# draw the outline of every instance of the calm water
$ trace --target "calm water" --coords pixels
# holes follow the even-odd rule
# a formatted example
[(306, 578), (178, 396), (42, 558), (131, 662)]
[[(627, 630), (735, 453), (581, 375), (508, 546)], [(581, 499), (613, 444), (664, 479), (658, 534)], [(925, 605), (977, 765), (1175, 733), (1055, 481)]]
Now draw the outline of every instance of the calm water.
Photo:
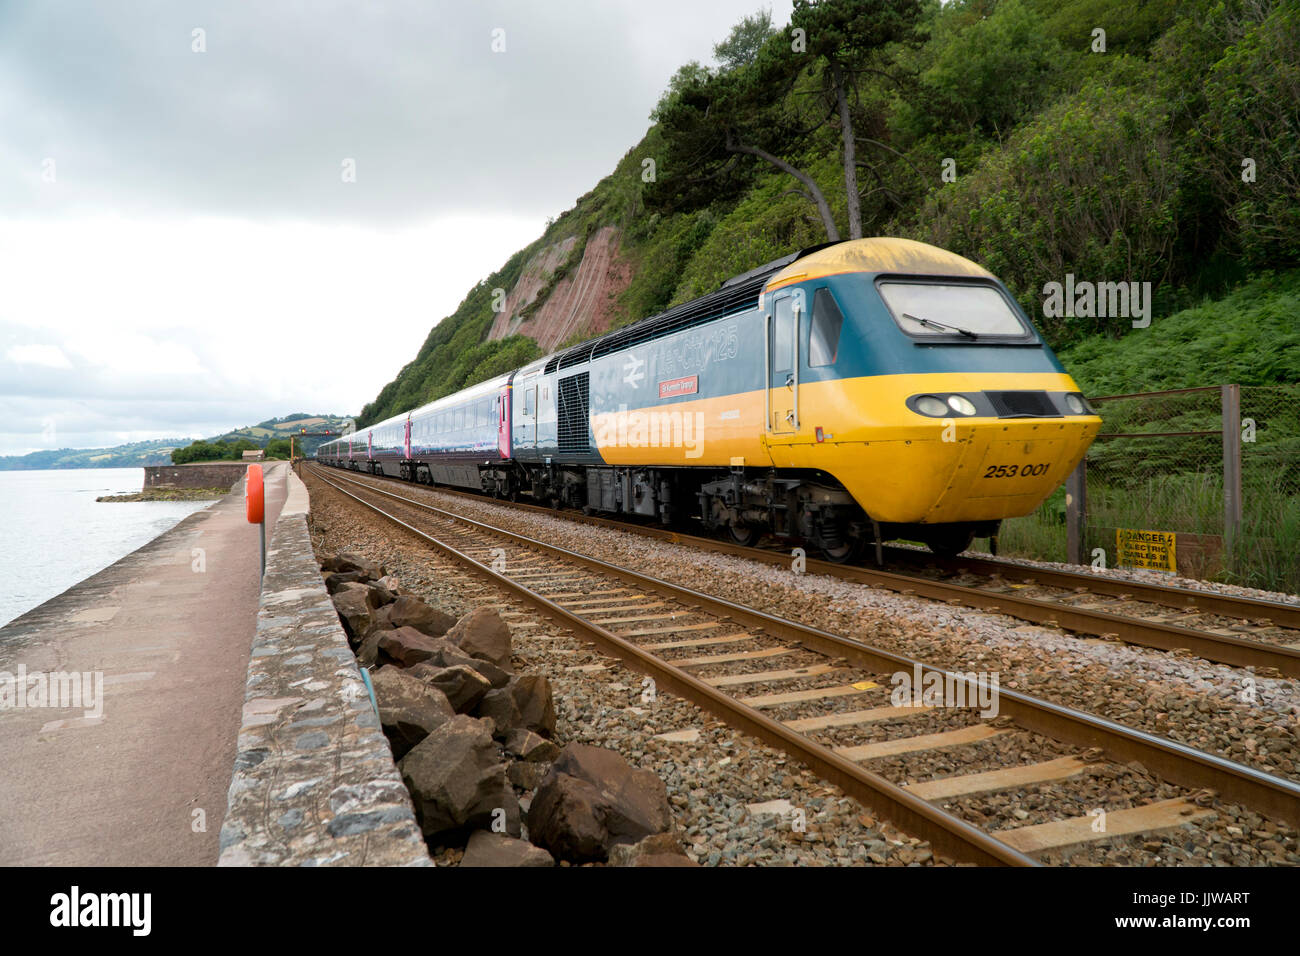
[(98, 503), (97, 496), (141, 491), (143, 468), (118, 468), (27, 471), (0, 471), (0, 627), (142, 546), (187, 516), (212, 502)]

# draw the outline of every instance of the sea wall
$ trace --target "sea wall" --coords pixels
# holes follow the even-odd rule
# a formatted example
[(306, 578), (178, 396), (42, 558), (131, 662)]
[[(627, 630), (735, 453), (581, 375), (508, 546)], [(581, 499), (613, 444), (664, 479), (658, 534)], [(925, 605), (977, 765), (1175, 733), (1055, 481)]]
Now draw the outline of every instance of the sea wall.
[(258, 619), (248, 672), (242, 722), (220, 843), (220, 866), (432, 865), (411, 804), (314, 556), (306, 522), (308, 500), (305, 485), (290, 472), (289, 493), (269, 544)]
[(229, 488), (245, 475), (247, 466), (244, 462), (220, 461), (179, 465), (145, 466), (144, 488), (172, 487), (179, 488)]

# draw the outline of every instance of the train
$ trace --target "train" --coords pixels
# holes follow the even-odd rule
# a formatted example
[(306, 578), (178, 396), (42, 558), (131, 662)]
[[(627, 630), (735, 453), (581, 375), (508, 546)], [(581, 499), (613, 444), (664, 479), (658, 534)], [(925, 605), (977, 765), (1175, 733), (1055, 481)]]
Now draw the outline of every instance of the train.
[(1033, 512), (1079, 464), (1100, 426), (1100, 419), (1006, 286), (976, 262), (934, 246), (902, 238), (877, 237), (835, 242), (800, 250), (723, 282), (715, 291), (322, 445), (315, 460), (331, 466), (608, 515), (694, 527), (748, 546), (768, 537), (815, 550), (832, 561), (848, 561), (874, 541), (916, 540), (942, 556), (961, 553), (978, 537), (995, 537), (1003, 520)]

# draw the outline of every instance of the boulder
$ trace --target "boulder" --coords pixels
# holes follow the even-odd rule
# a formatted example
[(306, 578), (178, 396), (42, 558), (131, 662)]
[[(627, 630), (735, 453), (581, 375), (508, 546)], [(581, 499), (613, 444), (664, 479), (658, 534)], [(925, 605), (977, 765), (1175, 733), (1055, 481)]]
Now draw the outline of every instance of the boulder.
[(604, 861), (607, 857), (609, 834), (604, 822), (604, 797), (598, 788), (583, 780), (566, 774), (555, 774), (553, 770), (543, 780), (534, 794), (527, 816), (527, 824), (531, 841), (558, 858), (578, 862)]
[(365, 638), (356, 647), (356, 657), (359, 665), (368, 668), (373, 668), (378, 665), (380, 656), (379, 643), (384, 635), (391, 632), (385, 629), (372, 627)]
[(535, 790), (549, 769), (548, 765), (540, 763), (532, 763), (524, 761), (514, 761), (509, 765), (507, 773), (509, 781), (517, 788), (527, 791)]
[[(489, 661), (477, 658), (467, 657), (462, 656), (456, 663), (463, 663), (479, 672), (488, 681), (492, 688), (497, 689), (506, 688), (514, 678), (511, 674)], [(450, 662), (447, 666), (452, 666)]]
[(381, 659), (395, 663), (402, 667), (408, 667), (432, 659), (437, 652), (437, 648), (432, 641), (419, 631), (413, 628), (404, 626), (385, 631), (380, 635), (378, 645)]
[(541, 675), (522, 675), (511, 684), (510, 688), (520, 715), (519, 725), (546, 737), (554, 736), (556, 724), (556, 718), (551, 687), (548, 679)]
[[(390, 620), (390, 612), (391, 604), (378, 607), (372, 611), (371, 616), (372, 621), (371, 630), (380, 629), (393, 629)], [(367, 636), (371, 632), (367, 632)]]
[(332, 598), (334, 605), (349, 639), (354, 645), (362, 639), (373, 623), (373, 610), (367, 599), (368, 590), (363, 585), (349, 584), (343, 586)]
[(626, 867), (698, 867), (698, 863), (686, 856), (678, 836), (672, 832), (665, 832), (647, 837), (635, 844), (617, 844), (609, 850), (608, 861), (609, 866)]
[(495, 819), (503, 821), (508, 834), (518, 836), (521, 832), (518, 802), (507, 780), (505, 765), (499, 762), (497, 749), (487, 728), (478, 720), (461, 714), (438, 727), (406, 754), (399, 764), (403, 782), (411, 793), (422, 832), (429, 841), (460, 834), (469, 829), (491, 829)]
[(393, 627), (412, 627), (429, 637), (434, 638), (442, 637), (456, 622), (452, 617), (434, 608), (417, 598), (409, 595), (403, 595), (396, 598), (391, 607), (389, 620)]
[(339, 554), (326, 558), (322, 565), (322, 570), (329, 572), (357, 572), (361, 574), (360, 580), (377, 580), (385, 575), (385, 570), (381, 564), (371, 561), (364, 556), (354, 552), (340, 552)]
[(646, 837), (669, 830), (672, 820), (665, 784), (652, 772), (633, 768), (616, 752), (588, 745), (571, 743), (563, 749), (534, 795), (527, 818), (531, 839), (558, 857), (577, 861), (604, 860), (610, 848), (621, 843), (637, 843)]
[(386, 587), (377, 583), (369, 583), (368, 588), (370, 593), (369, 598), (373, 607), (377, 609), (393, 603), (396, 599), (396, 595)]
[(505, 748), (507, 752), (527, 762), (552, 762), (559, 756), (560, 748), (556, 744), (525, 728), (516, 727), (505, 734)]
[(434, 730), (454, 717), (455, 712), (443, 693), (393, 666), (385, 666), (370, 675), (379, 710), (379, 718), (383, 731), (388, 738), (395, 758), (400, 759)]
[(328, 593), (332, 595), (336, 593), (344, 584), (361, 582), (362, 575), (358, 572), (324, 572), (323, 579)]
[(458, 665), (446, 668), (436, 668), (423, 665), (413, 671), (413, 675), (427, 684), (442, 691), (458, 714), (470, 714), (491, 688), (490, 683), (473, 668), (463, 665)]
[(494, 736), (504, 741), (510, 732), (521, 728), (521, 717), (509, 688), (495, 688), (486, 692), (475, 708), (474, 713), (478, 717), (492, 719), (495, 727)]
[(567, 745), (554, 762), (551, 772), (567, 774), (586, 780), (600, 788), (612, 800), (607, 825), (614, 842), (637, 842), (647, 836), (668, 830), (673, 823), (665, 784), (654, 772), (634, 768), (616, 751), (589, 745), (572, 743)]
[(511, 676), (490, 662), (467, 656), (458, 646), (443, 638), (428, 639), (430, 647), (434, 650), (433, 655), (420, 663), (435, 668), (444, 668), (462, 665), (473, 668), (486, 678), (493, 688), (503, 688), (510, 682)]
[(512, 644), (509, 628), (494, 608), (478, 608), (460, 619), (446, 634), (446, 638), (456, 644), (471, 657), (489, 661), (506, 672), (512, 672)]
[(460, 863), (461, 867), (553, 867), (556, 861), (548, 852), (524, 840), (515, 838), (505, 834), (479, 830), (471, 834), (465, 853)]

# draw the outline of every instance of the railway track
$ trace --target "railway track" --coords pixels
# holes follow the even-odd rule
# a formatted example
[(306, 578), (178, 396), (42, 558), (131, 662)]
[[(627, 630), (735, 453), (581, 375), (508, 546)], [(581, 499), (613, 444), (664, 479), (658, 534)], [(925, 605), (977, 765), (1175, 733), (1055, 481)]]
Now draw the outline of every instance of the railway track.
[[(954, 673), (895, 653), (653, 577), (451, 512), (398, 493), (380, 481), (311, 469), (313, 477), (433, 546), (555, 625), (566, 628), (654, 680), (655, 686), (690, 700), (734, 727), (786, 752), (861, 802), (954, 859), (984, 864), (1035, 865), (1042, 857), (1053, 861), (1099, 840), (1140, 835), (1152, 860), (1190, 826), (1215, 829), (1241, 805), (1272, 819), (1293, 853), (1300, 819), (1300, 785), (1231, 761), (997, 685), (983, 675)], [(898, 675), (908, 675), (917, 687), (944, 687), (947, 700), (893, 695)], [(981, 802), (995, 794), (1018, 806), (1016, 826)], [(1035, 757), (1009, 766), (998, 757), (1008, 752)], [(954, 762), (954, 751), (963, 755), (956, 774), (942, 772)]]
[[(914, 549), (888, 548), (884, 550), (890, 561), (915, 569), (910, 573), (807, 559), (807, 571), (910, 595), (1007, 615), (1023, 621), (1167, 651), (1183, 651), (1209, 661), (1253, 670), (1258, 676), (1300, 677), (1300, 606), (1219, 593), (1116, 579), (1088, 573), (1039, 568), (982, 558), (943, 559)], [(569, 520), (686, 545), (714, 553), (729, 554), (788, 568), (792, 559), (788, 551), (743, 546), (681, 532), (566, 511), (557, 513)], [(556, 515), (553, 509), (521, 502), (499, 502), (526, 511)], [(483, 495), (438, 486), (438, 492), (484, 502)], [(366, 475), (367, 479), (404, 485), (394, 479)]]

